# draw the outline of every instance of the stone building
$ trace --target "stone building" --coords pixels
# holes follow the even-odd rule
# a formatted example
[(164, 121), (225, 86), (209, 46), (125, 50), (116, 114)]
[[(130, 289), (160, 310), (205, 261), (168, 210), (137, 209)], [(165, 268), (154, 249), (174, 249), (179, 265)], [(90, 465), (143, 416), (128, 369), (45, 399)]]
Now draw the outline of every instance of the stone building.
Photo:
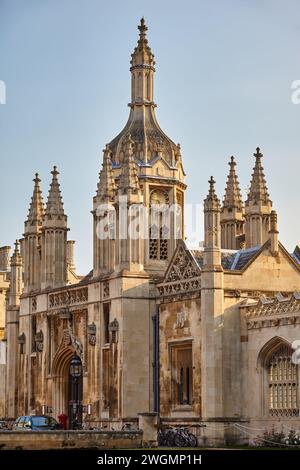
[(289, 426), (296, 426), (299, 421), (299, 369), (292, 343), (300, 338), (300, 252), (298, 246), (291, 255), (278, 240), (277, 215), (268, 194), (262, 163), (262, 152), (257, 148), (249, 193), (244, 204), (240, 190), (233, 156), (231, 160), (223, 204), (216, 196), (213, 177), (209, 180), (209, 191), (204, 203), (205, 248), (191, 249), (184, 242), (184, 195), (186, 187), (180, 145), (173, 142), (161, 129), (156, 119), (153, 89), (155, 61), (146, 36), (147, 28), (142, 18), (139, 28), (139, 39), (131, 58), (131, 97), (129, 118), (124, 128), (104, 149), (102, 167), (93, 204), (93, 268), (86, 276), (78, 276), (74, 261), (74, 241), (67, 239), (68, 220), (64, 210), (56, 166), (52, 172), (52, 179), (46, 204), (43, 200), (39, 176), (35, 176), (33, 194), (22, 238), (17, 240), (10, 262), (9, 289), (6, 308), (6, 374), (5, 415), (13, 417), (22, 414), (47, 412), (56, 415), (67, 414), (70, 428), (77, 421), (88, 420), (97, 425), (120, 426), (125, 422), (135, 422), (140, 412), (159, 412), (162, 423), (190, 425), (204, 442), (213, 443), (241, 439), (251, 426), (264, 428), (284, 422)]
[(0, 374), (1, 378), (0, 385), (0, 416), (5, 416), (5, 391), (6, 379), (5, 381), (6, 373), (6, 352), (5, 329), (5, 314), (6, 308), (7, 294), (9, 289), (10, 263), (10, 254), (11, 246), (4, 246), (0, 248)]

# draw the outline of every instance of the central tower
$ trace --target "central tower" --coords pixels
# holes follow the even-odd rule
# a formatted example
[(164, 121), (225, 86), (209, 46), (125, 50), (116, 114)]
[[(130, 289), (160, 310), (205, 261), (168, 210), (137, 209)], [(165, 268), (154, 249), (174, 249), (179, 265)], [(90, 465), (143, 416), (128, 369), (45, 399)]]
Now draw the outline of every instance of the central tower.
[[(155, 61), (147, 37), (147, 27), (143, 17), (140, 22), (138, 43), (131, 56), (131, 97), (129, 118), (124, 128), (106, 147), (104, 151), (103, 167), (101, 171), (96, 195), (94, 199), (94, 277), (125, 269), (129, 271), (145, 271), (155, 275), (163, 275), (174, 251), (177, 239), (183, 238), (184, 223), (183, 214), (185, 184), (180, 145), (173, 142), (160, 128), (155, 115), (154, 88)], [(128, 246), (124, 262), (124, 241), (119, 239), (118, 227), (113, 240), (98, 240), (97, 227), (103, 216), (103, 210), (100, 216), (97, 208), (104, 203), (115, 209), (117, 217), (120, 212), (120, 202), (128, 195), (128, 207), (133, 204), (138, 204), (148, 211), (147, 235), (138, 245)], [(132, 222), (132, 217), (128, 217), (128, 222)]]

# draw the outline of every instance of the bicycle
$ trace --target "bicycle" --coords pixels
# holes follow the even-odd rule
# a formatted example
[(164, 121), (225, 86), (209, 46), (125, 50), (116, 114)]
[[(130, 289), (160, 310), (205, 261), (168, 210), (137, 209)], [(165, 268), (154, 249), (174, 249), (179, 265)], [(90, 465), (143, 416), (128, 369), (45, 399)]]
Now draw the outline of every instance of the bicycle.
[(175, 431), (174, 439), (174, 443), (176, 447), (197, 447), (198, 443), (197, 441), (197, 437), (187, 428), (177, 428)]

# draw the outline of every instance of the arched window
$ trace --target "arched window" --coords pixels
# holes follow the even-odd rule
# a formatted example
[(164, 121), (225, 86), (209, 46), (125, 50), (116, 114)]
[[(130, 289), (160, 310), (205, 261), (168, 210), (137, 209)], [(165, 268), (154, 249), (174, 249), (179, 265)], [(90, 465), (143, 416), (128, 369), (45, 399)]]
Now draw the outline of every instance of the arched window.
[(298, 380), (297, 365), (292, 362), (292, 357), (293, 351), (287, 344), (280, 344), (271, 354), (267, 362), (269, 393), (269, 414), (272, 416), (299, 416), (299, 407), (297, 395), (298, 393)]
[(149, 256), (150, 260), (168, 260), (168, 249), (169, 227), (170, 220), (168, 212), (169, 202), (169, 196), (167, 191), (159, 190), (153, 190), (150, 195), (150, 216), (149, 239)]

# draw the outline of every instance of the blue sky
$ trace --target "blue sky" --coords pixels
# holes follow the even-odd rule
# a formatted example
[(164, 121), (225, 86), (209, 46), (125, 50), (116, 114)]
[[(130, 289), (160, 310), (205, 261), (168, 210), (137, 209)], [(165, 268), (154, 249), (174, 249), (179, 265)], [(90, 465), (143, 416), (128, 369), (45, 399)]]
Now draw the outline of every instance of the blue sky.
[[(256, 147), (261, 146), (270, 195), (278, 214), (280, 240), (291, 250), (300, 240), (299, 194), (300, 154), (300, 106), (291, 103), (291, 83), (300, 78), (300, 5), (299, 1), (253, 0), (197, 0), (132, 1), (124, 0), (0, 0), (0, 79), (6, 82), (7, 103), (0, 106), (0, 157), (1, 161), (0, 208), (0, 245), (9, 244), (22, 235), (33, 186), (32, 179), (37, 170), (41, 175), (44, 199), (47, 195), (52, 165), (58, 165), (65, 210), (69, 217), (70, 238), (77, 240), (76, 259), (80, 273), (86, 273), (92, 266), (92, 217), (90, 213), (102, 159), (102, 149), (123, 127), (127, 119), (130, 94), (129, 60), (137, 39), (137, 26), (143, 14), (149, 27), (148, 38), (156, 59), (155, 100), (158, 105), (157, 114), (161, 127), (176, 142), (180, 142), (187, 179), (187, 202), (201, 204), (206, 194), (208, 176), (215, 175), (219, 197), (223, 197), (230, 155), (235, 154), (240, 184), (244, 193), (250, 181)], [(200, 227), (199, 240), (204, 238)]]

